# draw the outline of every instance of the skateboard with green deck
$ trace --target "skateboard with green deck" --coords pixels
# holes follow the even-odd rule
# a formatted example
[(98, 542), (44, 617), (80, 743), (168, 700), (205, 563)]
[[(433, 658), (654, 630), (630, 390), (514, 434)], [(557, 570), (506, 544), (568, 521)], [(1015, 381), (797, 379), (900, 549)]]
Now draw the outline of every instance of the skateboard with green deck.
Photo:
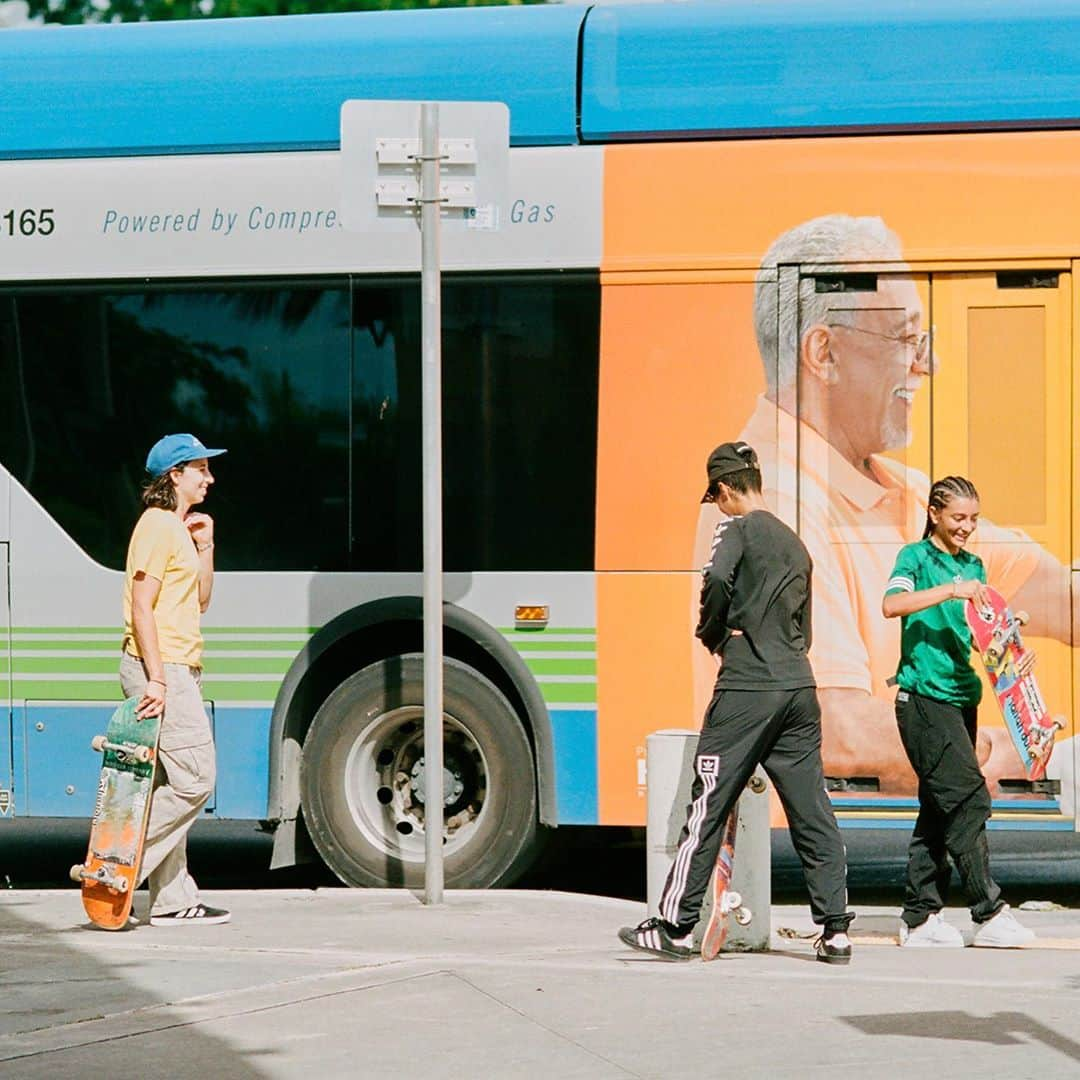
[(136, 713), (139, 698), (131, 697), (115, 710), (104, 733), (94, 737), (91, 744), (103, 757), (86, 859), (71, 868), (71, 878), (82, 886), (82, 901), (87, 914), (94, 925), (111, 930), (127, 927), (140, 870), (155, 776), (161, 717), (137, 718)]

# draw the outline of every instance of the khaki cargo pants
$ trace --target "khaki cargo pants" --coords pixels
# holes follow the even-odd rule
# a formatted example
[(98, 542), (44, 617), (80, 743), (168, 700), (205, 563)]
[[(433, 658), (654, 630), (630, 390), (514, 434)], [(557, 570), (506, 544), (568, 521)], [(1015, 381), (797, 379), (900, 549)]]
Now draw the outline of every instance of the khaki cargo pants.
[[(143, 857), (140, 880), (148, 880), (151, 915), (160, 915), (191, 907), (199, 902), (199, 889), (187, 869), (186, 842), (188, 830), (211, 795), (216, 777), (215, 751), (209, 721), (201, 698), (201, 671), (181, 664), (165, 664), (166, 692), (165, 708), (159, 741), (158, 766)], [(142, 696), (148, 683), (143, 661), (125, 652), (121, 658), (120, 679), (125, 698)]]

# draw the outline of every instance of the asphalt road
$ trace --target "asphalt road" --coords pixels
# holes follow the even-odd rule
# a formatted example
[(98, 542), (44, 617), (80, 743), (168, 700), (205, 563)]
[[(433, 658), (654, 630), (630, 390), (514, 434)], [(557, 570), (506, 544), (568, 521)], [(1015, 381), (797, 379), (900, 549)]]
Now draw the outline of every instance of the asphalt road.
[[(645, 850), (643, 829), (577, 827), (557, 829), (538, 866), (518, 885), (534, 889), (550, 889), (636, 900), (645, 899)], [(334, 885), (338, 882), (321, 866), (313, 865), (274, 871), (268, 869), (272, 839), (252, 823), (205, 821), (195, 826), (189, 842), (189, 859), (193, 874), (208, 889), (292, 889)], [(1043, 899), (1080, 908), (1080, 836), (1068, 833), (996, 832), (990, 833), (994, 873), (1011, 903)], [(86, 822), (61, 820), (0, 822), (0, 888), (71, 888), (67, 870), (85, 854)], [(849, 891), (852, 904), (900, 904), (908, 835), (902, 830), (846, 830), (849, 859)], [(774, 831), (772, 841), (773, 903), (801, 904), (806, 900), (799, 866), (786, 831)]]

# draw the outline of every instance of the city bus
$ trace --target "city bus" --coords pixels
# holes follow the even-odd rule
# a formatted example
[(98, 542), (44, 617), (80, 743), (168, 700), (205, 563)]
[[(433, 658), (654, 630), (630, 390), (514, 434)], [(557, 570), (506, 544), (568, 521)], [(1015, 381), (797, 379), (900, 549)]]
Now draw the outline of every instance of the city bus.
[(649, 732), (700, 726), (717, 667), (693, 637), (698, 589), (717, 511), (701, 501), (706, 455), (718, 442), (743, 437), (759, 452), (770, 506), (802, 534), (815, 563), (813, 661), (823, 713), (823, 758), (841, 825), (910, 829), (918, 801), (891, 715), (899, 629), (880, 615), (880, 598), (899, 546), (921, 536), (928, 477), (969, 474), (982, 492), (980, 547), (991, 581), (1027, 610), (1042, 692), (1064, 725), (1046, 777), (1026, 777), (989, 694), (981, 707), (979, 751), (993, 796), (993, 828), (1075, 830), (1073, 594), (1080, 532), (1075, 500), (1080, 236), (1080, 2), (973, 1), (688, 3), (413, 11), (67, 28), (0, 33), (0, 822), (90, 815), (99, 765), (89, 745), (118, 701), (122, 571), (150, 445), (164, 432), (192, 432), (229, 453), (215, 462), (216, 586), (205, 628), (204, 693), (217, 747), (219, 776), (206, 816), (256, 821), (273, 832), (273, 867), (319, 858), (348, 885), (416, 885), (424, 873), (419, 239), (343, 230), (339, 116), (345, 99), (498, 100), (509, 105), (511, 147), (506, 200), (443, 235), (446, 884), (479, 888), (515, 881), (554, 826), (643, 824)]

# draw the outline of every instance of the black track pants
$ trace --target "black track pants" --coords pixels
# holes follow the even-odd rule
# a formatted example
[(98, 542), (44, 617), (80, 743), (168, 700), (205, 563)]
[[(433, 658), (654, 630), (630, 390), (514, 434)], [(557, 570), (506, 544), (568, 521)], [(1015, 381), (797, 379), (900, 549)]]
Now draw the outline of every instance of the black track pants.
[(787, 815), (792, 840), (804, 870), (814, 922), (836, 929), (845, 929), (852, 917), (846, 911), (846, 862), (844, 846), (825, 787), (821, 757), (820, 710), (814, 688), (768, 691), (719, 690), (712, 698), (698, 742), (690, 804), (678, 849), (660, 900), (660, 917), (685, 932), (697, 922), (721, 841), (724, 822), (757, 765), (761, 763), (776, 788)]
[(1000, 889), (991, 877), (985, 826), (991, 812), (991, 800), (975, 755), (976, 709), (960, 707), (901, 689), (896, 698), (896, 714), (902, 742), (919, 782), (919, 811), (909, 849), (903, 920), (914, 929), (946, 905), (951, 874), (948, 856), (954, 860), (966, 892), (975, 923), (990, 919), (1002, 906)]

